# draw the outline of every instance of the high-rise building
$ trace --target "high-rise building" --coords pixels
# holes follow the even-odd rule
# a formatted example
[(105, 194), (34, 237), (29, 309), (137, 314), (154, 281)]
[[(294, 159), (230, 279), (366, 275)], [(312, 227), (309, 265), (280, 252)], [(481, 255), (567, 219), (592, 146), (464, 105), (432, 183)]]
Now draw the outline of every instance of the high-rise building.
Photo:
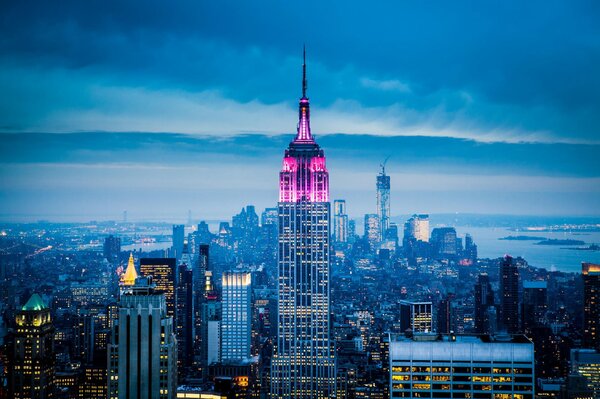
[(478, 251), (477, 246), (474, 242), (472, 237), (470, 234), (466, 234), (465, 237), (465, 243), (464, 258), (468, 259), (469, 260), (474, 264), (477, 260), (478, 256)]
[(513, 334), (520, 331), (519, 304), (519, 272), (516, 264), (511, 256), (506, 255), (500, 265), (500, 282), (501, 304), (500, 322), (501, 328), (506, 329), (507, 332)]
[(389, 347), (390, 371), (390, 398), (425, 398), (438, 399), (457, 398), (506, 399), (510, 398), (533, 399), (535, 394), (534, 373), (534, 350), (532, 342), (522, 335), (510, 336), (417, 334), (410, 337), (403, 335), (391, 335)]
[(582, 271), (584, 286), (584, 345), (588, 348), (592, 348), (600, 350), (600, 264), (584, 263), (582, 265)]
[(203, 305), (206, 295), (206, 274), (209, 269), (209, 252), (210, 246), (207, 244), (199, 244), (197, 263), (193, 270), (193, 290), (194, 310), (195, 314), (194, 321), (194, 331), (195, 335), (194, 342), (194, 358), (196, 363), (201, 364), (203, 363), (204, 356), (202, 339), (203, 335), (203, 318), (202, 320)]
[[(165, 295), (156, 291), (150, 277), (137, 277), (134, 282), (123, 282), (119, 303), (118, 321), (114, 324), (108, 348), (108, 399), (150, 398), (155, 399), (170, 399), (176, 397), (177, 377), (177, 342), (174, 331), (173, 319), (167, 315)], [(135, 266), (129, 263), (128, 268)]]
[(432, 318), (432, 302), (418, 302), (403, 300), (399, 301), (400, 311), (400, 328), (402, 332), (404, 332), (409, 329), (414, 333), (429, 333), (433, 331), (432, 327), (433, 323)]
[(110, 262), (114, 262), (118, 261), (121, 249), (121, 238), (110, 235), (105, 238), (103, 246), (103, 256)]
[(404, 234), (406, 238), (413, 238), (418, 241), (429, 242), (430, 234), (430, 228), (429, 215), (425, 214), (414, 214), (405, 224)]
[(356, 221), (354, 220), (349, 220), (348, 223), (348, 239), (350, 243), (354, 243), (356, 236)]
[(200, 336), (199, 340), (201, 347), (200, 353), (201, 355), (200, 364), (203, 370), (203, 374), (206, 375), (208, 368), (212, 363), (219, 362), (221, 358), (220, 352), (221, 348), (221, 302), (219, 301), (217, 292), (214, 287), (212, 277), (212, 271), (209, 270), (205, 272), (205, 279), (204, 298), (201, 304), (201, 309), (200, 318), (201, 322), (200, 327)]
[[(163, 293), (165, 296), (168, 316), (176, 320), (176, 304), (177, 270), (176, 265), (178, 261), (174, 258), (140, 258), (140, 273), (144, 276), (152, 276), (152, 280), (157, 293)], [(181, 258), (183, 251), (183, 245), (179, 257)]]
[(475, 286), (475, 332), (479, 334), (489, 334), (494, 332), (492, 328), (494, 321), (490, 319), (490, 315), (489, 308), (494, 306), (494, 294), (487, 273), (483, 273), (478, 276), (478, 280)]
[(448, 334), (453, 331), (452, 322), (453, 317), (452, 306), (452, 301), (454, 296), (451, 294), (449, 294), (440, 301), (438, 305), (437, 316), (437, 332), (443, 334)]
[(534, 327), (542, 326), (547, 323), (544, 322), (548, 306), (547, 295), (547, 281), (537, 281), (525, 280), (523, 283), (523, 293), (522, 310), (521, 312), (523, 331), (528, 334)]
[(192, 262), (186, 243), (177, 269), (176, 308), (176, 332), (178, 347), (179, 374), (181, 378), (183, 369), (191, 367), (194, 359), (195, 326), (194, 291)]
[(330, 332), (330, 286), (329, 282), (330, 220), (329, 183), (324, 153), (311, 135), (309, 101), (306, 95), (306, 66), (304, 63), (303, 94), (299, 104), (299, 118), (297, 134), (285, 152), (280, 178), (278, 210), (279, 218), (278, 281), (278, 334), (271, 365), (271, 398), (329, 398), (335, 393), (335, 353), (332, 347)]
[(348, 240), (348, 216), (346, 212), (346, 200), (334, 200), (333, 213), (333, 234), (335, 242), (346, 243)]
[(380, 234), (380, 223), (379, 218), (377, 214), (365, 214), (364, 221), (364, 238), (369, 244), (370, 250), (374, 251), (378, 248), (380, 241), (381, 243)]
[(197, 232), (196, 230), (197, 240), (196, 244), (208, 244), (210, 243), (212, 238), (212, 234), (210, 232), (208, 225), (205, 221), (201, 221), (197, 226)]
[(173, 231), (172, 236), (173, 251), (173, 255), (176, 259), (180, 258), (183, 252), (183, 249), (185, 237), (185, 225), (173, 225), (172, 227)]
[(381, 170), (376, 179), (377, 199), (377, 214), (379, 222), (379, 241), (383, 241), (387, 236), (387, 232), (390, 222), (390, 176), (386, 175), (385, 170), (385, 165), (386, 161), (381, 166)]
[(600, 397), (600, 353), (593, 349), (572, 349), (570, 355), (571, 373), (583, 376), (586, 380), (587, 386), (594, 391), (596, 398)]
[(435, 256), (439, 258), (444, 258), (444, 259), (456, 257), (457, 253), (457, 239), (456, 232), (455, 228), (451, 227), (434, 228), (431, 233), (431, 243), (433, 247), (433, 251)]
[(250, 358), (251, 354), (251, 303), (252, 297), (251, 276), (251, 272), (245, 272), (229, 271), (222, 274), (222, 306), (221, 329), (221, 361), (236, 360), (244, 360)]
[(34, 293), (17, 314), (15, 318), (16, 324), (12, 339), (13, 339), (9, 356), (9, 393), (11, 398), (22, 398), (41, 399), (54, 397), (55, 379), (54, 329), (51, 318), (50, 311), (39, 295)]

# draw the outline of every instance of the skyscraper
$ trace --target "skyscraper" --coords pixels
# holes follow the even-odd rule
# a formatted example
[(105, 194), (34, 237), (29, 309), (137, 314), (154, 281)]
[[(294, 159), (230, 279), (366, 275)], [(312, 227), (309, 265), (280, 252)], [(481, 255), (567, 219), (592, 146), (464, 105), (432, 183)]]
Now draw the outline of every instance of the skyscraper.
[(400, 328), (402, 333), (409, 329), (414, 333), (428, 333), (432, 332), (432, 302), (416, 302), (404, 300), (399, 301), (400, 309)]
[(212, 272), (209, 270), (205, 272), (205, 279), (204, 298), (201, 305), (200, 320), (201, 320), (200, 329), (200, 336), (198, 341), (201, 347), (200, 354), (200, 362), (204, 376), (207, 373), (209, 365), (220, 360), (221, 338), (221, 303), (218, 299), (218, 295), (214, 287), (212, 279)]
[(12, 398), (22, 398), (41, 399), (54, 397), (55, 360), (54, 345), (54, 328), (51, 320), (50, 311), (38, 294), (33, 294), (15, 317), (16, 325), (10, 352), (9, 383), (9, 392)]
[(584, 345), (588, 348), (600, 349), (600, 292), (600, 264), (584, 263), (582, 265), (582, 271), (584, 286)]
[[(167, 315), (176, 319), (176, 296), (175, 292), (177, 284), (176, 275), (177, 277), (176, 262), (177, 262), (175, 258), (142, 258), (140, 261), (140, 273), (144, 276), (152, 276), (152, 280), (157, 293), (162, 293), (165, 295), (167, 310)], [(183, 252), (183, 245), (182, 247), (182, 254)]]
[(173, 225), (172, 244), (173, 242), (173, 255), (178, 259), (180, 258), (183, 252), (183, 249), (185, 237), (185, 225)]
[(251, 354), (251, 299), (252, 294), (251, 287), (251, 272), (243, 272), (229, 271), (222, 274), (222, 307), (221, 330), (221, 360), (244, 360), (250, 358)]
[(457, 240), (456, 231), (454, 227), (443, 227), (433, 229), (431, 233), (431, 242), (433, 247), (433, 251), (436, 257), (444, 259), (457, 256)]
[(185, 243), (182, 256), (177, 269), (176, 308), (176, 332), (178, 348), (179, 375), (181, 378), (183, 369), (191, 367), (194, 354), (195, 328), (194, 321), (195, 312), (194, 305), (194, 294), (192, 261), (188, 252), (187, 243)]
[(500, 267), (501, 310), (500, 319), (502, 328), (506, 329), (507, 332), (513, 334), (520, 331), (519, 304), (519, 272), (516, 264), (511, 256), (506, 255), (502, 261)]
[(348, 216), (346, 212), (346, 200), (334, 200), (333, 221), (333, 231), (334, 238), (336, 242), (345, 243), (348, 241)]
[(278, 335), (272, 361), (271, 390), (272, 398), (329, 398), (335, 391), (335, 360), (330, 338), (330, 300), (329, 267), (330, 211), (328, 175), (324, 153), (311, 135), (310, 122), (309, 100), (306, 96), (306, 63), (303, 67), (303, 90), (299, 105), (299, 119), (296, 136), (285, 152), (280, 179), (278, 210), (279, 225), (278, 274)]
[(364, 221), (364, 238), (369, 244), (370, 250), (375, 251), (378, 247), (379, 243), (381, 242), (380, 235), (380, 222), (379, 218), (377, 214), (365, 214)]
[[(173, 319), (167, 315), (165, 295), (156, 291), (150, 277), (136, 277), (134, 281), (124, 280), (122, 284), (119, 305), (118, 321), (114, 324), (108, 351), (108, 390), (110, 399), (140, 398), (169, 399), (176, 397), (177, 375), (177, 345), (173, 325)], [(130, 262), (127, 269), (134, 268), (134, 263)], [(137, 274), (128, 270), (126, 274)]]
[(118, 261), (119, 256), (121, 249), (121, 242), (120, 238), (110, 235), (105, 238), (103, 246), (103, 255), (109, 262), (113, 262)]
[(523, 297), (522, 310), (521, 314), (523, 331), (527, 334), (529, 334), (533, 328), (545, 325), (544, 321), (548, 305), (547, 296), (547, 281), (533, 281), (527, 280), (523, 282)]
[(479, 334), (489, 334), (494, 332), (491, 327), (495, 324), (495, 320), (490, 320), (490, 315), (489, 308), (494, 306), (494, 293), (490, 284), (489, 277), (486, 273), (483, 273), (478, 276), (478, 281), (475, 286), (475, 332)]
[(377, 199), (377, 214), (379, 221), (379, 241), (383, 241), (387, 236), (387, 231), (389, 227), (390, 219), (390, 176), (386, 175), (385, 170), (386, 161), (381, 166), (381, 170), (376, 179)]
[(195, 362), (199, 364), (203, 364), (204, 355), (202, 339), (203, 335), (203, 306), (206, 296), (206, 276), (209, 266), (209, 252), (210, 246), (207, 244), (200, 244), (198, 254), (197, 264), (193, 271), (193, 288), (194, 310), (195, 314), (194, 321), (195, 330), (194, 347), (194, 354)]

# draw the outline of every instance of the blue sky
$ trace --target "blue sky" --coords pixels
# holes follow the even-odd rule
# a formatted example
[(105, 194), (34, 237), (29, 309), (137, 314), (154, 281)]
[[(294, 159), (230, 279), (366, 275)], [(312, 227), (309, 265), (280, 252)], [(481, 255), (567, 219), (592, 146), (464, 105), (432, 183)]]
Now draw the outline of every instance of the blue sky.
[(468, 212), (530, 214), (600, 214), (600, 166), (596, 155), (600, 150), (600, 5), (595, 1), (401, 2), (379, 2), (368, 7), (362, 2), (304, 2), (292, 5), (285, 2), (159, 2), (4, 2), (0, 7), (0, 128), (2, 134), (0, 196), (3, 218), (20, 217), (116, 218), (126, 208), (131, 217), (185, 219), (189, 208), (196, 218), (226, 218), (247, 203), (270, 207), (276, 200), (277, 175), (283, 150), (295, 128), (297, 99), (300, 93), (301, 48), (306, 43), (313, 130), (328, 155), (333, 197), (345, 197), (354, 217), (375, 210), (374, 179), (380, 161), (391, 154), (388, 169), (392, 177), (392, 214), (419, 212)]

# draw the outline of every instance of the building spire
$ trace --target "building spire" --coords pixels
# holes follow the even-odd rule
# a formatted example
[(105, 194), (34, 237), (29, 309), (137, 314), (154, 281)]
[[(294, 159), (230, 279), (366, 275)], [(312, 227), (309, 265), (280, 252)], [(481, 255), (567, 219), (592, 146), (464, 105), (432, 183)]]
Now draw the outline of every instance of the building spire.
[(123, 285), (125, 285), (130, 286), (135, 284), (135, 281), (138, 276), (135, 267), (134, 258), (132, 253), (130, 253), (130, 255), (127, 268), (124, 274), (122, 275), (121, 280)]
[(309, 101), (306, 95), (307, 86), (306, 71), (306, 51), (304, 45), (303, 50), (303, 68), (302, 91), (302, 97), (299, 103), (299, 120), (297, 130), (297, 134), (294, 142), (313, 143), (314, 141), (311, 134), (310, 127), (310, 120)]
[(303, 49), (303, 71), (302, 90), (302, 98), (306, 98), (307, 83), (306, 76), (306, 49), (304, 44)]

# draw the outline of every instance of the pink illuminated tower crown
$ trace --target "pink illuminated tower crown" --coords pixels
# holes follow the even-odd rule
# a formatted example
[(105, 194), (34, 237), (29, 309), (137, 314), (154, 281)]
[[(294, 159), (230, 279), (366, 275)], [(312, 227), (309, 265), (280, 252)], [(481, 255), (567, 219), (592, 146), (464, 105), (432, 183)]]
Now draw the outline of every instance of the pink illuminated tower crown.
[(296, 136), (285, 152), (282, 170), (280, 174), (280, 187), (279, 202), (297, 202), (301, 201), (314, 202), (329, 202), (329, 196), (328, 173), (324, 154), (312, 136), (310, 126), (310, 109), (309, 100), (306, 96), (306, 62), (304, 61), (303, 68), (302, 97), (299, 102), (299, 119)]

